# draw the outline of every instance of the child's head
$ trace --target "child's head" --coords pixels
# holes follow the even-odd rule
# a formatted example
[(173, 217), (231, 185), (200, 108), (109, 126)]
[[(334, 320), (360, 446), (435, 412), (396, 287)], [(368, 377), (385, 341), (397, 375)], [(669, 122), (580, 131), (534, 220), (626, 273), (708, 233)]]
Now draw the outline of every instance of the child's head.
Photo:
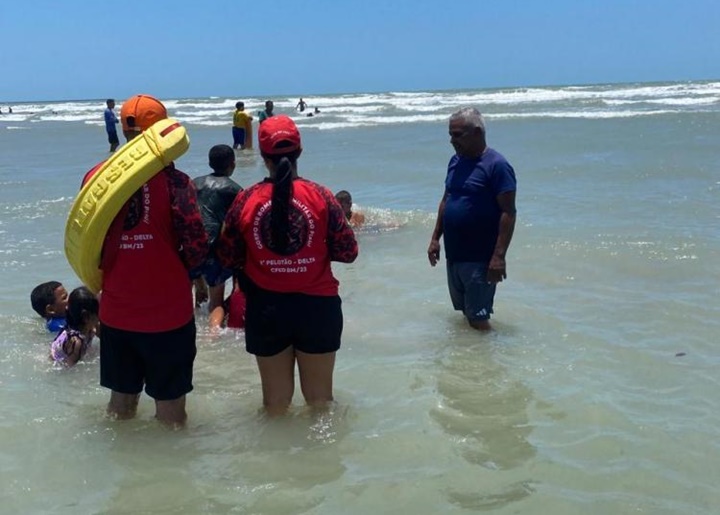
[(107, 99), (106, 102), (107, 107), (111, 109), (114, 109), (115, 105), (115, 100), (113, 99)]
[(65, 288), (60, 282), (54, 281), (49, 281), (36, 286), (31, 293), (31, 304), (33, 309), (43, 318), (48, 319), (55, 317), (65, 317), (68, 303), (68, 294)]
[(212, 146), (208, 155), (210, 168), (217, 174), (227, 176), (231, 176), (235, 168), (235, 154), (233, 150), (230, 146), (223, 144)]
[(239, 101), (237, 102), (236, 102), (235, 106), (237, 110), (244, 110), (244, 102), (240, 101)]
[(87, 324), (95, 325), (98, 319), (99, 307), (99, 302), (95, 294), (90, 291), (87, 287), (82, 286), (73, 290), (68, 297), (67, 306), (67, 326), (77, 330), (86, 329)]
[(340, 190), (335, 196), (336, 199), (341, 206), (346, 217), (350, 217), (352, 213), (352, 198), (349, 192), (345, 190)]

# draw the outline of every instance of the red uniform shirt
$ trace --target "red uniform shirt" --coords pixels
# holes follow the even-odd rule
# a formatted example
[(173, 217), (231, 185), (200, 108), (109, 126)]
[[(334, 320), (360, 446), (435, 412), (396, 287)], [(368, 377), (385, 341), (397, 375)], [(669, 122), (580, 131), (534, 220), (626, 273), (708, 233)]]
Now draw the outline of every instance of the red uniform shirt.
[(217, 255), (224, 266), (235, 269), (243, 268), (247, 276), (260, 288), (278, 292), (297, 292), (311, 295), (328, 296), (338, 295), (338, 282), (332, 274), (330, 261), (351, 262), (357, 257), (358, 248), (353, 231), (349, 226), (341, 208), (329, 190), (313, 182), (298, 178), (293, 181), (290, 211), (290, 244), (286, 255), (277, 254), (269, 248), (272, 183), (268, 180), (255, 185), (239, 194), (228, 212), (217, 245)]
[(164, 332), (183, 326), (192, 319), (194, 312), (191, 285), (187, 270), (202, 263), (207, 253), (208, 244), (196, 198), (195, 189), (188, 176), (177, 170), (171, 165), (148, 181), (125, 205), (113, 222), (104, 243), (101, 267), (103, 271), (102, 300), (100, 310), (100, 320), (111, 327), (136, 332)]

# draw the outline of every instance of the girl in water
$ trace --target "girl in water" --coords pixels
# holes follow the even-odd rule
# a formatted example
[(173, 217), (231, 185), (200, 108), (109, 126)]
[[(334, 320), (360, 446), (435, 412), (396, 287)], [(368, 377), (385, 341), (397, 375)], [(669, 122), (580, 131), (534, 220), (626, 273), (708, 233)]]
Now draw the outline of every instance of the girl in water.
[(84, 357), (90, 347), (97, 330), (99, 306), (99, 302), (96, 296), (87, 288), (83, 286), (73, 290), (68, 299), (66, 325), (51, 344), (50, 357), (56, 363), (71, 367)]

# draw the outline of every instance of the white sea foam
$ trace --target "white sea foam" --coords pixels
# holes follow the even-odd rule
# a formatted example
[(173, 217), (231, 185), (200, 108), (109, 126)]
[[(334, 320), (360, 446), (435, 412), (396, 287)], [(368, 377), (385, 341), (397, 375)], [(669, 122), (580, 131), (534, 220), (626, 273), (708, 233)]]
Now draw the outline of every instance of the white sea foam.
[(322, 130), (331, 130), (351, 128), (367, 126), (375, 125), (369, 122), (365, 123), (361, 122), (323, 122), (312, 127)]
[(608, 99), (603, 101), (607, 106), (613, 106), (647, 104), (680, 105), (678, 106), (708, 105), (720, 102), (720, 97), (716, 96), (702, 96), (698, 97), (674, 97), (650, 99), (636, 99), (630, 100)]
[(192, 125), (211, 126), (229, 126), (228, 121), (220, 121), (206, 120), (200, 119), (202, 120), (191, 121), (183, 120), (183, 123), (194, 124)]
[(711, 97), (704, 97), (694, 98), (690, 97), (684, 98), (676, 98), (656, 99), (648, 100), (648, 103), (656, 104), (679, 105), (705, 105), (712, 104), (720, 102), (720, 97), (713, 96)]
[(27, 116), (26, 116), (19, 114), (14, 113), (12, 114), (4, 114), (0, 116), (0, 122), (21, 122), (26, 120)]
[(92, 119), (96, 117), (91, 117), (87, 115), (79, 114), (53, 114), (40, 117), (39, 121), (60, 121), (64, 122), (93, 120)]
[(202, 116), (206, 117), (211, 116), (221, 116), (226, 117), (231, 116), (234, 110), (222, 109), (203, 109), (191, 110), (179, 109), (172, 112), (172, 116), (177, 118), (188, 117), (195, 117)]
[[(720, 109), (720, 81), (652, 84), (630, 84), (553, 87), (534, 87), (470, 90), (369, 93), (312, 96), (304, 98), (311, 110), (315, 107), (321, 110), (322, 121), (294, 110), (299, 97), (282, 97), (273, 99), (277, 113), (287, 113), (299, 123), (322, 130), (378, 125), (423, 123), (444, 120), (453, 112), (462, 106), (476, 106), (490, 118), (624, 118), (638, 116), (649, 116), (674, 112)], [(36, 102), (13, 105), (14, 114), (0, 116), (0, 122), (12, 122), (14, 127), (26, 127), (32, 123), (80, 123), (96, 126), (103, 125), (104, 100), (56, 102), (43, 104)], [(212, 127), (230, 125), (237, 97), (214, 97), (198, 98), (163, 99), (170, 115), (188, 124)], [(246, 110), (252, 116), (264, 108), (265, 97), (243, 98)], [(676, 108), (669, 111), (655, 106)], [(116, 106), (116, 113), (120, 112), (122, 105)]]
[(443, 114), (432, 114), (428, 115), (422, 114), (417, 115), (403, 116), (351, 116), (347, 117), (348, 121), (352, 123), (353, 122), (375, 125), (406, 123), (431, 122), (442, 120), (446, 120), (447, 116)]
[(388, 107), (381, 105), (376, 105), (366, 106), (362, 105), (358, 106), (349, 106), (343, 105), (341, 106), (334, 106), (328, 107), (324, 106), (320, 109), (322, 114), (354, 113), (354, 114), (361, 113), (377, 113)]
[[(235, 108), (235, 105), (238, 100), (234, 99), (224, 99), (220, 101), (215, 101), (209, 102), (196, 99), (187, 99), (189, 100), (177, 101), (165, 101), (163, 102), (168, 110), (201, 109), (229, 110), (234, 112)], [(262, 106), (264, 109), (264, 101), (246, 99), (242, 99), (245, 105), (245, 109)]]
[(651, 116), (675, 113), (680, 112), (676, 110), (664, 110), (642, 111), (624, 110), (626, 111), (578, 111), (556, 112), (537, 112), (515, 113), (495, 113), (484, 115), (487, 118), (495, 119), (530, 118), (572, 118), (595, 119), (625, 118)]

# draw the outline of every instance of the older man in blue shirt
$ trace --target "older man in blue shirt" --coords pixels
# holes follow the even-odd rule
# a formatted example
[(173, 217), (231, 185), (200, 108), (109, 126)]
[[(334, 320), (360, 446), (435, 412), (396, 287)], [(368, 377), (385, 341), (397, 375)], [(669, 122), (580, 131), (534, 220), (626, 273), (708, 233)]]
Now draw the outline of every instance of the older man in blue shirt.
[(451, 299), (455, 309), (463, 312), (472, 327), (479, 330), (491, 330), (489, 321), (493, 308), (496, 285), (507, 277), (505, 256), (512, 238), (516, 217), (516, 181), (514, 169), (503, 156), (486, 144), (485, 124), (480, 112), (473, 108), (464, 108), (452, 115), (449, 122), (449, 134), (456, 153), (449, 161), (445, 185), (445, 190), (439, 206), (437, 220), (427, 252), (431, 266), (435, 266), (440, 258), (440, 236), (444, 238), (447, 267), (447, 278)]

